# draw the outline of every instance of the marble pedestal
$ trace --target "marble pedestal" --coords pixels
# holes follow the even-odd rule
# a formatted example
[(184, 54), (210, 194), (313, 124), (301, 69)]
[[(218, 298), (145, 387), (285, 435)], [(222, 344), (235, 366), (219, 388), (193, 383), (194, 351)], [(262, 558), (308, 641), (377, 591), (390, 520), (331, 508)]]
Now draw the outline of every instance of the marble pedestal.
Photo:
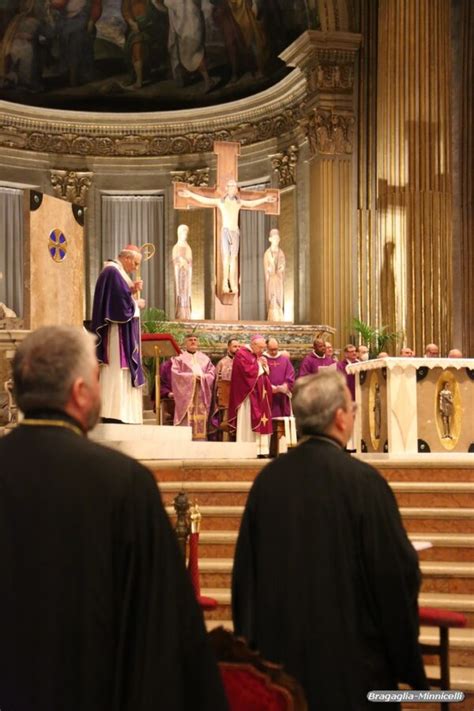
[(386, 358), (373, 360), (348, 366), (347, 371), (356, 375), (356, 400), (359, 406), (354, 429), (357, 452), (362, 453), (411, 456), (431, 453), (447, 457), (457, 454), (474, 454), (474, 418), (473, 413), (474, 391), (474, 359), (422, 358)]

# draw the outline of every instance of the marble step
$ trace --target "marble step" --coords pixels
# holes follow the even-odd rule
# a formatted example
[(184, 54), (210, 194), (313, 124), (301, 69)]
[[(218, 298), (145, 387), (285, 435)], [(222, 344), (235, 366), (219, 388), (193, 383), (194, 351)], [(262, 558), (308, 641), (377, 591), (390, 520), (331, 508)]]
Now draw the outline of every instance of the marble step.
[[(452, 628), (449, 633), (450, 661), (451, 666), (464, 667), (471, 667), (474, 673), (474, 628), (464, 628), (458, 629)], [(420, 630), (420, 639), (422, 643), (435, 644), (439, 644), (439, 629), (434, 627), (422, 627)], [(425, 663), (437, 663), (436, 657), (431, 658), (425, 657)]]
[[(422, 585), (422, 592), (455, 592), (465, 594), (474, 594), (474, 567), (471, 563), (457, 562), (421, 561), (420, 566), (423, 578)], [(232, 567), (233, 563), (232, 558), (200, 558), (200, 567), (201, 583), (203, 587), (230, 587)]]
[[(219, 480), (252, 480), (255, 476), (266, 464), (266, 460), (216, 459), (210, 459), (185, 458), (182, 454), (181, 459), (143, 459), (143, 464), (151, 469), (160, 481)], [(474, 468), (472, 464), (460, 466), (454, 463), (451, 467), (445, 462), (437, 465), (419, 457), (415, 460), (400, 461), (397, 465), (382, 461), (371, 462), (389, 482), (474, 482)]]
[[(428, 532), (474, 533), (474, 508), (467, 508), (435, 507), (431, 508), (421, 507), (401, 507), (400, 511), (408, 533), (422, 533), (421, 539), (426, 539)], [(202, 526), (210, 530), (238, 530), (244, 509), (243, 505), (226, 505), (222, 506), (210, 505), (202, 505), (201, 510), (202, 518)], [(170, 516), (174, 517), (174, 509), (167, 505), (166, 509)]]
[(474, 595), (474, 564), (470, 562), (421, 561), (420, 566), (423, 577), (421, 590), (424, 592), (434, 592), (472, 594)]
[(417, 461), (407, 462), (399, 462), (396, 466), (387, 462), (371, 462), (389, 482), (398, 482), (407, 481), (411, 482), (418, 481), (424, 482), (431, 481), (448, 482), (459, 481), (474, 482), (474, 468), (472, 464), (460, 466), (456, 462), (452, 461), (452, 466), (449, 466), (445, 461), (441, 464), (436, 465), (419, 456)]
[(425, 538), (428, 532), (451, 533), (469, 534), (474, 532), (474, 508), (432, 507), (400, 507), (400, 512), (406, 528), (409, 533), (424, 533), (420, 538)]
[[(422, 537), (432, 542), (433, 548), (419, 552), (420, 560), (438, 560), (453, 561), (472, 560), (474, 555), (474, 534), (441, 534), (432, 532)], [(201, 530), (199, 551), (201, 558), (208, 557), (233, 557), (237, 538), (237, 531), (215, 531)], [(420, 536), (412, 535), (411, 540), (420, 540)]]
[(175, 482), (181, 486), (188, 482), (209, 481), (253, 481), (257, 473), (263, 468), (260, 460), (230, 460), (208, 459), (205, 463), (201, 460), (192, 459), (182, 460), (147, 460), (141, 462), (150, 469), (159, 483), (166, 482)]
[[(474, 692), (474, 669), (471, 667), (464, 667), (450, 666), (450, 671), (451, 689), (470, 693), (470, 694)], [(427, 676), (431, 677), (435, 675), (439, 676), (439, 665), (426, 665), (425, 669)], [(458, 711), (459, 707), (458, 704), (452, 704), (451, 707), (453, 711)], [(470, 700), (471, 705), (465, 708), (473, 709), (472, 703), (473, 699)], [(425, 706), (422, 704), (423, 711), (425, 711)]]
[[(466, 615), (468, 622), (468, 628), (474, 628), (474, 596), (467, 594), (443, 593), (426, 593), (422, 592), (419, 596), (419, 606), (432, 607), (449, 610), (457, 612), (461, 612)], [(218, 601), (218, 608), (210, 613), (206, 613), (206, 618), (213, 619), (231, 619), (231, 613), (230, 609), (231, 599), (230, 588), (222, 588), (207, 588), (202, 590), (202, 594), (212, 597)]]
[[(474, 499), (474, 482), (395, 482), (390, 484), (396, 496), (399, 506), (426, 507), (472, 507)], [(252, 481), (199, 481), (177, 482), (166, 481), (159, 484), (165, 506), (171, 504), (174, 497), (183, 488), (189, 498), (201, 505), (245, 505)]]

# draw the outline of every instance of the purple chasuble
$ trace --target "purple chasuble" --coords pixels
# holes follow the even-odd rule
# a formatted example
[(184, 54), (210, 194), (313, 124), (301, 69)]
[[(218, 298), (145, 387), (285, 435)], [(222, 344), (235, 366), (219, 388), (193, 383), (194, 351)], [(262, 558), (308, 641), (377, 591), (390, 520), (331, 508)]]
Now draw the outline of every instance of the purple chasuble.
[(306, 356), (301, 363), (299, 371), (298, 377), (302, 377), (306, 375), (313, 374), (317, 373), (319, 368), (324, 367), (328, 367), (332, 366), (333, 368), (337, 367), (335, 361), (330, 357), (321, 357), (317, 356), (314, 352), (312, 352)]
[(130, 372), (132, 385), (137, 388), (145, 383), (141, 360), (141, 344), (139, 317), (135, 317), (136, 303), (130, 292), (130, 288), (117, 268), (113, 266), (106, 266), (100, 274), (95, 287), (92, 318), (92, 329), (97, 334), (98, 340), (96, 352), (99, 363), (108, 364), (108, 343), (109, 325), (114, 324), (118, 325), (120, 346), (120, 362), (122, 368), (128, 368)]
[(171, 382), (171, 358), (169, 358), (160, 365), (160, 398), (167, 398), (172, 391)]
[(246, 347), (241, 347), (235, 355), (232, 371), (228, 420), (230, 429), (236, 430), (237, 424), (237, 411), (247, 397), (250, 397), (251, 411), (251, 429), (255, 432), (262, 434), (271, 434), (273, 430), (271, 409), (272, 405), (272, 397), (271, 384), (267, 373), (259, 374), (259, 363), (256, 355)]
[[(175, 406), (174, 424), (179, 425), (185, 418), (193, 402), (196, 387), (200, 389), (200, 399), (208, 416), (211, 402), (215, 375), (215, 369), (208, 356), (198, 350), (194, 355), (186, 351), (171, 359), (171, 390), (174, 396)], [(199, 365), (202, 371), (199, 382), (197, 379), (193, 369), (194, 364)]]
[[(273, 357), (265, 353), (269, 368), (269, 378), (272, 386), (277, 386), (286, 383), (291, 394), (295, 380), (295, 372), (292, 364), (289, 358), (281, 354)], [(272, 417), (286, 417), (291, 416), (291, 407), (290, 398), (286, 393), (272, 392)]]
[[(346, 367), (352, 363), (346, 359), (342, 361), (338, 361), (337, 366), (337, 371), (345, 376), (347, 385), (351, 393), (352, 400), (355, 401), (355, 374), (346, 372)], [(359, 362), (358, 360), (353, 362)]]

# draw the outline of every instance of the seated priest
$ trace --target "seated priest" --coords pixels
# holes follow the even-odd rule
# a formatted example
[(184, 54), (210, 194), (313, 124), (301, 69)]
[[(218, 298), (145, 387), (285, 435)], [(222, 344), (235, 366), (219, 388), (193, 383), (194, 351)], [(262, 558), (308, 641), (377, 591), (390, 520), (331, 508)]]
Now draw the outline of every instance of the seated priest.
[(237, 441), (257, 442), (258, 457), (269, 457), (270, 436), (273, 430), (272, 423), (272, 392), (267, 359), (263, 355), (266, 345), (265, 338), (261, 335), (254, 335), (251, 339), (250, 345), (242, 346), (235, 354), (232, 372), (228, 418), (229, 428), (235, 432)]
[(272, 388), (272, 417), (288, 417), (292, 415), (291, 402), (291, 395), (295, 380), (295, 372), (290, 360), (283, 352), (279, 351), (279, 345), (277, 339), (270, 336), (267, 340), (267, 348), (264, 354), (267, 360), (269, 371), (269, 377)]
[(318, 373), (319, 368), (326, 367), (331, 367), (335, 368), (336, 364), (332, 356), (328, 356), (326, 353), (326, 342), (321, 338), (315, 338), (313, 342), (313, 351), (304, 357), (301, 363), (298, 377), (302, 377), (306, 375)]
[(192, 426), (193, 440), (199, 441), (207, 439), (207, 428), (215, 377), (215, 368), (208, 356), (198, 350), (198, 339), (195, 335), (191, 334), (185, 337), (183, 353), (171, 359), (171, 390), (173, 394), (175, 403), (174, 425)]
[[(372, 690), (397, 690), (399, 682), (423, 690), (428, 688), (418, 641), (418, 596), (421, 578), (417, 554), (405, 531), (393, 492), (384, 478), (372, 467), (343, 451), (353, 428), (354, 404), (342, 374), (326, 368), (296, 382), (292, 404), (298, 429), (303, 437), (299, 445), (272, 461), (257, 475), (248, 496), (237, 541), (232, 580), (232, 609), (235, 634), (243, 636), (265, 659), (281, 665), (303, 685), (310, 711), (363, 711), (372, 707), (366, 696)], [(396, 703), (383, 706), (392, 709), (401, 707)]]

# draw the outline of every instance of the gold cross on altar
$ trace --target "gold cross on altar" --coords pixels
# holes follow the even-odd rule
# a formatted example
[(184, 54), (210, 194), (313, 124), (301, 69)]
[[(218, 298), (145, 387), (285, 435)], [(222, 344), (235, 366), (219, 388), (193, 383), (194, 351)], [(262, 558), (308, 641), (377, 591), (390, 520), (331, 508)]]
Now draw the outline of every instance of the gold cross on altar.
[(240, 210), (261, 210), (268, 214), (278, 215), (280, 211), (280, 197), (278, 188), (261, 191), (241, 190), (237, 187), (238, 167), (238, 157), (240, 153), (240, 144), (236, 142), (214, 142), (214, 152), (217, 156), (217, 181), (215, 187), (196, 188), (185, 183), (174, 183), (174, 209), (183, 209), (205, 207), (214, 209), (214, 242), (216, 270), (216, 290), (215, 319), (220, 320), (235, 321), (239, 319), (238, 290), (239, 279), (238, 272), (239, 230), (238, 224)]

